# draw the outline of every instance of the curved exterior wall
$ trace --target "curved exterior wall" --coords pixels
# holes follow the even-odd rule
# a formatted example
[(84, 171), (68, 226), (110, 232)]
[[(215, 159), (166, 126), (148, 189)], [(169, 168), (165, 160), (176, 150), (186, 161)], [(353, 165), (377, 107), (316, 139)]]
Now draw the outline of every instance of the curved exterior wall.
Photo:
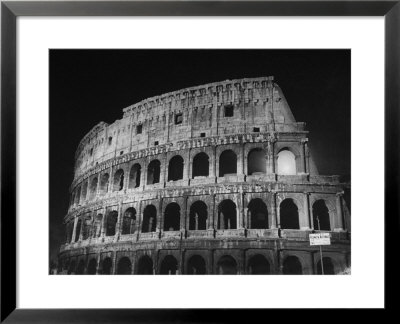
[[(309, 246), (308, 235), (319, 226), (315, 216), (320, 214), (322, 230), (331, 232), (332, 245), (324, 247), (324, 257), (329, 258), (328, 265), (336, 273), (350, 265), (350, 215), (342, 196), (346, 184), (340, 183), (338, 176), (320, 176), (310, 155), (305, 124), (296, 122), (282, 91), (271, 77), (252, 79), (231, 80), (184, 89), (144, 100), (124, 109), (123, 118), (110, 125), (102, 122), (95, 126), (81, 141), (76, 152), (74, 179), (70, 189), (70, 207), (65, 217), (66, 241), (59, 253), (60, 269), (70, 273), (148, 273), (151, 267), (151, 273), (237, 273), (241, 274), (263, 272), (275, 274), (294, 272), (290, 264), (300, 264), (300, 271), (305, 275), (319, 272), (319, 247)], [(284, 164), (292, 169), (285, 172)]]

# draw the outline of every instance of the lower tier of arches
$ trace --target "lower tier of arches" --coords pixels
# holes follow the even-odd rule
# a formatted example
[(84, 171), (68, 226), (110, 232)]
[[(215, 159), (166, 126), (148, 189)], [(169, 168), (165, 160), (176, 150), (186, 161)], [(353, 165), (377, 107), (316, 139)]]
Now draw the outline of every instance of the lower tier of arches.
[(138, 274), (151, 275), (155, 274), (164, 275), (176, 275), (227, 274), (231, 275), (242, 274), (265, 274), (278, 275), (282, 274), (297, 275), (305, 275), (322, 274), (322, 268), (325, 275), (341, 274), (346, 269), (350, 267), (350, 243), (336, 243), (330, 246), (323, 247), (322, 262), (319, 247), (311, 247), (308, 242), (289, 242), (270, 240), (263, 242), (245, 242), (235, 241), (229, 242), (203, 241), (182, 246), (170, 242), (127, 245), (113, 245), (66, 251), (59, 254), (58, 274), (116, 275), (134, 275)]

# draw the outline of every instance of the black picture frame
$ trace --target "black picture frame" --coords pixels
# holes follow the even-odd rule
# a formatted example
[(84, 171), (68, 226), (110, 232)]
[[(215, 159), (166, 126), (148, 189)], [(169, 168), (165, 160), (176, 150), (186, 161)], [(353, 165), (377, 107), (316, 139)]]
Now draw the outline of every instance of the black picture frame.
[[(215, 310), (211, 316), (209, 312), (190, 310), (167, 310), (101, 309), (97, 310), (81, 309), (16, 309), (16, 289), (16, 212), (17, 202), (16, 167), (17, 163), (16, 150), (16, 50), (17, 39), (16, 20), (18, 16), (384, 16), (385, 20), (385, 309), (393, 309), (396, 305), (391, 296), (398, 282), (394, 267), (388, 266), (391, 261), (389, 250), (394, 248), (390, 241), (399, 235), (399, 151), (400, 55), (400, 1), (267, 1), (125, 1), (121, 2), (103, 1), (99, 2), (79, 1), (1, 1), (1, 8), (1, 296), (1, 322), (10, 323), (74, 323), (149, 322), (205, 322), (234, 321), (239, 311)], [(374, 136), (371, 128), (371, 134), (366, 136)], [(240, 315), (247, 311), (241, 310)]]

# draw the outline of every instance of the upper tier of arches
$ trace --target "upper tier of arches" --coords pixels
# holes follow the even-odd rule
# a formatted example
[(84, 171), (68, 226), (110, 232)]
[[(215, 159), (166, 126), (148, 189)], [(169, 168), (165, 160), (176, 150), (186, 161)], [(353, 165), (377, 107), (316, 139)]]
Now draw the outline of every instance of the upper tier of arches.
[(181, 90), (160, 96), (144, 100), (125, 109), (123, 118), (111, 124), (102, 122), (97, 125), (81, 140), (75, 155), (75, 178), (95, 165), (120, 156), (152, 147), (159, 147), (165, 145), (173, 144), (190, 139), (197, 139), (234, 134), (260, 134), (274, 131), (294, 133), (304, 131), (304, 123), (297, 123), (280, 87), (275, 83), (271, 77), (225, 81)]

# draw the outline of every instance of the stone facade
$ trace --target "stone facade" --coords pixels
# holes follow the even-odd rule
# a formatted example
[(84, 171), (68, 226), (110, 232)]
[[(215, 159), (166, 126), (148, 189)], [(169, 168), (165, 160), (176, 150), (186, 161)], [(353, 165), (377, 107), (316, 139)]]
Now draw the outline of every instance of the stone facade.
[(65, 218), (66, 240), (59, 253), (59, 271), (64, 273), (91, 274), (253, 274), (261, 273), (280, 274), (292, 273), (315, 274), (321, 269), (319, 248), (309, 244), (308, 235), (313, 232), (328, 231), (331, 235), (332, 245), (324, 247), (324, 267), (326, 273), (338, 273), (350, 265), (350, 213), (342, 196), (348, 184), (340, 182), (339, 176), (320, 176), (308, 147), (308, 134), (303, 123), (296, 122), (282, 91), (270, 76), (252, 79), (230, 80), (184, 89), (144, 100), (124, 109), (123, 118), (109, 125), (103, 122), (95, 126), (81, 141), (76, 152), (74, 178), (70, 190), (70, 206)]

